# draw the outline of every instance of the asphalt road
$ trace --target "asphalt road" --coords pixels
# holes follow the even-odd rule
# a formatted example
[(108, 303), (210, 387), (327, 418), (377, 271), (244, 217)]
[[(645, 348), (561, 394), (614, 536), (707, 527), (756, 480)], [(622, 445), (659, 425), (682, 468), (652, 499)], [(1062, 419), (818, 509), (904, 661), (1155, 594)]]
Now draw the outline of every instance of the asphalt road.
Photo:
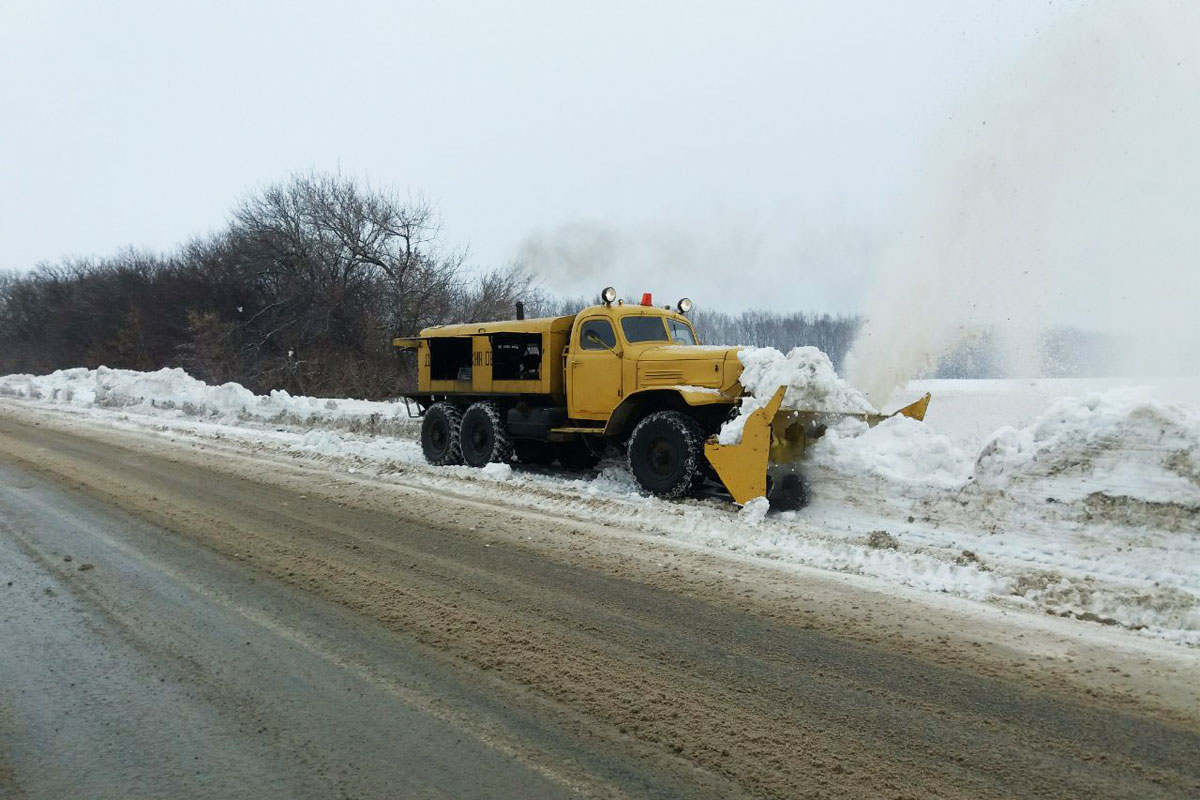
[(581, 568), (489, 534), (487, 516), (447, 513), (431, 501), (385, 509), (355, 502), (330, 481), (274, 476), (270, 462), (239, 471), (191, 457), (179, 446), (134, 446), (0, 416), (0, 798), (435, 797), (1200, 797), (1200, 731), (1189, 722), (943, 664), (723, 602), (700, 600), (609, 571)]

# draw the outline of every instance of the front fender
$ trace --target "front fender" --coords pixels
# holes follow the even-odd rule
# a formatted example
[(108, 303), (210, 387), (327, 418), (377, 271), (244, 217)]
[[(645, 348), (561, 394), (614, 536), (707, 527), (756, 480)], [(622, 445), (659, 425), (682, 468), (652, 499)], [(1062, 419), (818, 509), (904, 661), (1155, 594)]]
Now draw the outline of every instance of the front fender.
[(654, 411), (671, 409), (684, 410), (690, 407), (699, 407), (720, 405), (733, 406), (736, 399), (723, 394), (716, 388), (683, 385), (640, 390), (629, 394), (613, 412), (605, 429), (605, 435), (621, 438), (629, 431), (631, 420), (639, 419), (647, 413)]

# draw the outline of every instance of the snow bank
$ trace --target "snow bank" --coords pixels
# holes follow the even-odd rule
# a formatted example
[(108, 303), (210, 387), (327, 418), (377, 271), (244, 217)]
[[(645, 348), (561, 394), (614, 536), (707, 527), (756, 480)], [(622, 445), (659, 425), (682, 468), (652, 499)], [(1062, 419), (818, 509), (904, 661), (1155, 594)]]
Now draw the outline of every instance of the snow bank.
[(43, 376), (20, 374), (0, 377), (0, 395), (84, 408), (122, 409), (161, 416), (191, 417), (226, 423), (247, 419), (304, 421), (309, 423), (338, 422), (344, 427), (353, 427), (357, 424), (390, 420), (408, 425), (407, 412), (402, 404), (292, 396), (287, 391), (273, 390), (267, 395), (256, 395), (236, 382), (213, 386), (195, 379), (179, 368), (168, 368), (147, 372), (100, 367), (96, 369), (77, 368), (62, 370)]
[(0, 394), (82, 407), (123, 408), (177, 410), (186, 415), (227, 419), (236, 416), (259, 399), (252, 393), (237, 383), (228, 383), (221, 386), (210, 386), (193, 378), (181, 369), (164, 368), (154, 372), (141, 372), (100, 367), (94, 370), (81, 368), (61, 370), (45, 376), (15, 375), (0, 378)]
[(847, 413), (877, 413), (875, 409), (863, 394), (838, 377), (827, 355), (814, 346), (795, 347), (786, 355), (774, 348), (746, 347), (737, 352), (743, 367), (740, 383), (749, 396), (743, 399), (738, 416), (727, 422), (717, 434), (720, 444), (735, 444), (740, 442), (748, 416), (767, 404), (780, 386), (786, 386), (782, 409), (812, 410)]
[(823, 437), (817, 440), (809, 455), (810, 463), (853, 475), (873, 475), (890, 481), (949, 489), (962, 486), (969, 476), (970, 461), (949, 439), (922, 422), (903, 416), (894, 416), (871, 428), (861, 420), (848, 418), (829, 428)]
[(975, 480), (980, 486), (1004, 490), (1018, 483), (1039, 483), (1059, 501), (1075, 500), (1097, 493), (1154, 503), (1170, 503), (1200, 508), (1200, 412), (1194, 407), (1167, 400), (1148, 388), (1118, 388), (1077, 398), (1061, 398), (1043, 416), (1025, 428), (1002, 427), (982, 449), (975, 466)]
[(1004, 426), (990, 435), (971, 459), (949, 438), (930, 425), (897, 415), (872, 428), (858, 420), (846, 419), (829, 428), (810, 450), (810, 463), (849, 476), (872, 476), (892, 482), (951, 490), (967, 486), (972, 481), (980, 491), (1006, 494), (1019, 487), (1022, 495), (1033, 493), (1038, 502), (1070, 503), (1090, 498), (1094, 506), (1101, 495), (1136, 504), (1165, 504), (1200, 509), (1200, 412), (1195, 407), (1164, 399), (1151, 389), (1124, 387), (1059, 399), (1023, 427)]

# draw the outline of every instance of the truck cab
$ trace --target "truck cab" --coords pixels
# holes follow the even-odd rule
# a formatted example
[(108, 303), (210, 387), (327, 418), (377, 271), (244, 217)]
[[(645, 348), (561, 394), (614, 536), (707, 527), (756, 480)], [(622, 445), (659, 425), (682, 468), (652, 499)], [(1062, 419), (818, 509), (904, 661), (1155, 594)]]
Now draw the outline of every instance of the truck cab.
[(731, 348), (701, 347), (691, 323), (682, 313), (648, 305), (604, 304), (585, 309), (576, 316), (565, 360), (569, 417), (580, 421), (608, 423), (627, 399), (644, 391), (685, 391), (695, 389), (720, 389), (726, 386), (724, 365)]

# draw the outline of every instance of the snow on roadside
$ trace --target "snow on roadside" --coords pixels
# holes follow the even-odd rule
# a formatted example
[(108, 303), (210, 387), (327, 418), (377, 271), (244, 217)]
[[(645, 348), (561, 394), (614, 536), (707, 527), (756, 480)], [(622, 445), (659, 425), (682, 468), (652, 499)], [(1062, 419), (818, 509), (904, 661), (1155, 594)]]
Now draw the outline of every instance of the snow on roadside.
[(1017, 488), (1027, 493), (1035, 488), (1056, 503), (1072, 502), (1100, 494), (1144, 504), (1172, 504), (1200, 511), (1200, 410), (1165, 398), (1146, 387), (1120, 387), (1061, 399), (1022, 428), (1004, 426), (989, 436), (978, 452), (969, 456), (932, 426), (897, 415), (873, 427), (851, 417), (831, 426), (812, 448), (810, 464), (848, 475), (873, 475), (896, 483), (1003, 493)]
[(311, 427), (392, 432), (396, 429), (415, 429), (416, 422), (410, 419), (403, 403), (293, 396), (283, 390), (274, 390), (266, 395), (256, 395), (236, 382), (213, 386), (195, 379), (179, 368), (164, 368), (151, 373), (103, 367), (95, 369), (77, 368), (57, 371), (45, 376), (19, 374), (0, 377), (0, 397), (11, 397), (80, 408), (109, 408), (153, 416), (205, 419), (230, 424), (248, 420), (269, 421)]
[[(226, 447), (303, 457), (332, 471), (423, 487), (554, 516), (609, 525), (617, 536), (629, 531), (727, 552), (863, 576), (889, 584), (1116, 625), (1174, 642), (1200, 646), (1200, 530), (1188, 504), (1193, 502), (1200, 426), (1195, 407), (1124, 388), (1090, 395), (1082, 384), (1030, 387), (1018, 382), (959, 382), (941, 387), (951, 400), (940, 409), (936, 390), (931, 418), (943, 415), (946, 425), (924, 425), (900, 417), (871, 428), (853, 420), (836, 426), (814, 447), (808, 472), (814, 503), (800, 512), (766, 514), (761, 504), (740, 511), (720, 498), (669, 502), (643, 495), (625, 468), (614, 460), (595, 471), (576, 473), (503, 465), (435, 468), (425, 464), (404, 404), (294, 397), (280, 391), (258, 397), (237, 384), (210, 387), (179, 371), (78, 370), (0, 377), (0, 396), (55, 408), (106, 427), (129, 428)], [(1042, 414), (1009, 412), (1030, 388), (1043, 393)], [(1078, 396), (1044, 407), (1054, 393)]]
[(1168, 401), (1151, 389), (1128, 387), (1059, 400), (1033, 424), (1020, 429), (1005, 427), (996, 432), (979, 454), (973, 475), (980, 486), (999, 489), (1034, 480), (1047, 484), (1059, 501), (1080, 499), (1095, 492), (1152, 503), (1171, 503), (1194, 507), (1200, 515), (1200, 413), (1193, 407)]

